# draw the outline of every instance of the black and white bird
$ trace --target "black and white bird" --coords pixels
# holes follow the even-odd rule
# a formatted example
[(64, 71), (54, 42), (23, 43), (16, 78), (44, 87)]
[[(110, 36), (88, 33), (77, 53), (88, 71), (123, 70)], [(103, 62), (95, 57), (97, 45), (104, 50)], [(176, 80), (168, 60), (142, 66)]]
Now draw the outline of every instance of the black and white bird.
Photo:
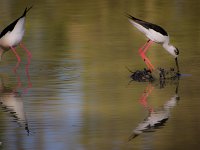
[(22, 15), (17, 19), (5, 28), (0, 34), (0, 58), (2, 58), (2, 55), (7, 51), (11, 49), (16, 56), (19, 64), (21, 60), (19, 56), (16, 51), (15, 47), (19, 45), (20, 45), (20, 47), (24, 49), (29, 57), (31, 57), (31, 53), (25, 47), (21, 42), (24, 35), (25, 29), (25, 20), (27, 12), (32, 8), (32, 6), (30, 7), (25, 9)]
[(155, 69), (153, 65), (151, 64), (150, 60), (146, 57), (145, 53), (152, 43), (155, 43), (162, 44), (162, 45), (166, 51), (167, 50), (175, 59), (175, 60), (177, 68), (177, 72), (179, 73), (179, 69), (178, 60), (177, 58), (179, 54), (179, 50), (175, 47), (169, 43), (169, 36), (167, 32), (161, 27), (157, 25), (141, 20), (134, 17), (129, 14), (126, 14), (129, 19), (129, 20), (133, 26), (134, 26), (140, 31), (145, 34), (148, 39), (150, 39), (145, 43), (146, 44), (139, 49), (139, 53), (142, 58), (145, 62), (147, 66), (151, 71)]

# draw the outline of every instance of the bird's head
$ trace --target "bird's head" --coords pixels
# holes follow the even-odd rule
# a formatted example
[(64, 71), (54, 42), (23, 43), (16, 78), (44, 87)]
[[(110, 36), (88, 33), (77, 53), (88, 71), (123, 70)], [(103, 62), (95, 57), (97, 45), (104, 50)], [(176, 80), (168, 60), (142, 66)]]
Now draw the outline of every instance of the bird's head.
[(169, 53), (175, 57), (176, 59), (178, 57), (179, 53), (178, 47), (177, 49), (175, 46), (169, 45), (168, 49), (167, 49)]
[(172, 55), (176, 58), (178, 57), (179, 53), (179, 52), (178, 48), (174, 47), (176, 46), (170, 45), (167, 43), (163, 43), (163, 47)]
[(169, 45), (168, 52), (176, 58), (178, 57), (179, 53), (178, 47), (177, 49), (175, 46)]
[(168, 44), (164, 43), (163, 46), (169, 53), (175, 57), (175, 60), (177, 68), (177, 73), (179, 73), (179, 69), (178, 60), (179, 51), (178, 48), (175, 47), (171, 45), (167, 45), (169, 44), (167, 43)]
[(174, 47), (174, 54), (177, 58), (179, 54), (179, 52), (178, 48)]

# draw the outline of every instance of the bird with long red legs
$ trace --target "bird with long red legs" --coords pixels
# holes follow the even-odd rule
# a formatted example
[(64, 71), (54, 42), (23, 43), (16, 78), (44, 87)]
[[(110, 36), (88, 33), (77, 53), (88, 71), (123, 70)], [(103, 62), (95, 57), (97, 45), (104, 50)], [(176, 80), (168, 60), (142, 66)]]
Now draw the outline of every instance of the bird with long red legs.
[(169, 36), (167, 32), (161, 27), (155, 24), (150, 23), (139, 19), (134, 17), (129, 14), (126, 14), (126, 15), (129, 19), (129, 20), (134, 27), (135, 27), (144, 34), (148, 39), (148, 41), (139, 49), (139, 53), (142, 58), (147, 66), (149, 70), (153, 71), (155, 68), (150, 61), (146, 56), (146, 53), (150, 46), (154, 43), (162, 44), (163, 48), (172, 55), (175, 59), (175, 61), (177, 69), (177, 73), (178, 75), (180, 71), (179, 70), (178, 60), (179, 50), (174, 46), (169, 43)]
[(14, 71), (15, 73), (21, 61), (21, 59), (16, 50), (16, 48), (19, 44), (21, 48), (24, 49), (27, 54), (29, 60), (32, 56), (32, 55), (30, 51), (26, 48), (22, 42), (21, 42), (24, 35), (25, 29), (25, 20), (27, 12), (32, 8), (32, 6), (30, 7), (25, 9), (22, 15), (6, 27), (0, 34), (0, 59), (1, 59), (4, 53), (11, 49), (13, 53), (14, 53), (16, 57), (18, 62), (17, 63), (14, 69)]

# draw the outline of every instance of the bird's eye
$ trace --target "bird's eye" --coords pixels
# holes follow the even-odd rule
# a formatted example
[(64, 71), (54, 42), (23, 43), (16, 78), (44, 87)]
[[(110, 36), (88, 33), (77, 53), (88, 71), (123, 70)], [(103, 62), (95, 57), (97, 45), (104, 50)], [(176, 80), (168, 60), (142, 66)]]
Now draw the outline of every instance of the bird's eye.
[(176, 55), (179, 55), (179, 50), (176, 48), (174, 51)]

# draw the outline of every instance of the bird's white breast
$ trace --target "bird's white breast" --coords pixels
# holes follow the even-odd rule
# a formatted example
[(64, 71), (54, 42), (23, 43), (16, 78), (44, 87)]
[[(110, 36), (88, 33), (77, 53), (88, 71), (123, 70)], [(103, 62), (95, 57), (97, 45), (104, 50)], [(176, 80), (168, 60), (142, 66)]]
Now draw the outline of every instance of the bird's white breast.
[(25, 29), (24, 30), (24, 26), (25, 18), (23, 17), (24, 18), (20, 18), (16, 24), (14, 28), (10, 33), (10, 31), (3, 36), (0, 40), (0, 45), (4, 48), (8, 48), (12, 46), (13, 47), (17, 46), (21, 41), (23, 37)]

